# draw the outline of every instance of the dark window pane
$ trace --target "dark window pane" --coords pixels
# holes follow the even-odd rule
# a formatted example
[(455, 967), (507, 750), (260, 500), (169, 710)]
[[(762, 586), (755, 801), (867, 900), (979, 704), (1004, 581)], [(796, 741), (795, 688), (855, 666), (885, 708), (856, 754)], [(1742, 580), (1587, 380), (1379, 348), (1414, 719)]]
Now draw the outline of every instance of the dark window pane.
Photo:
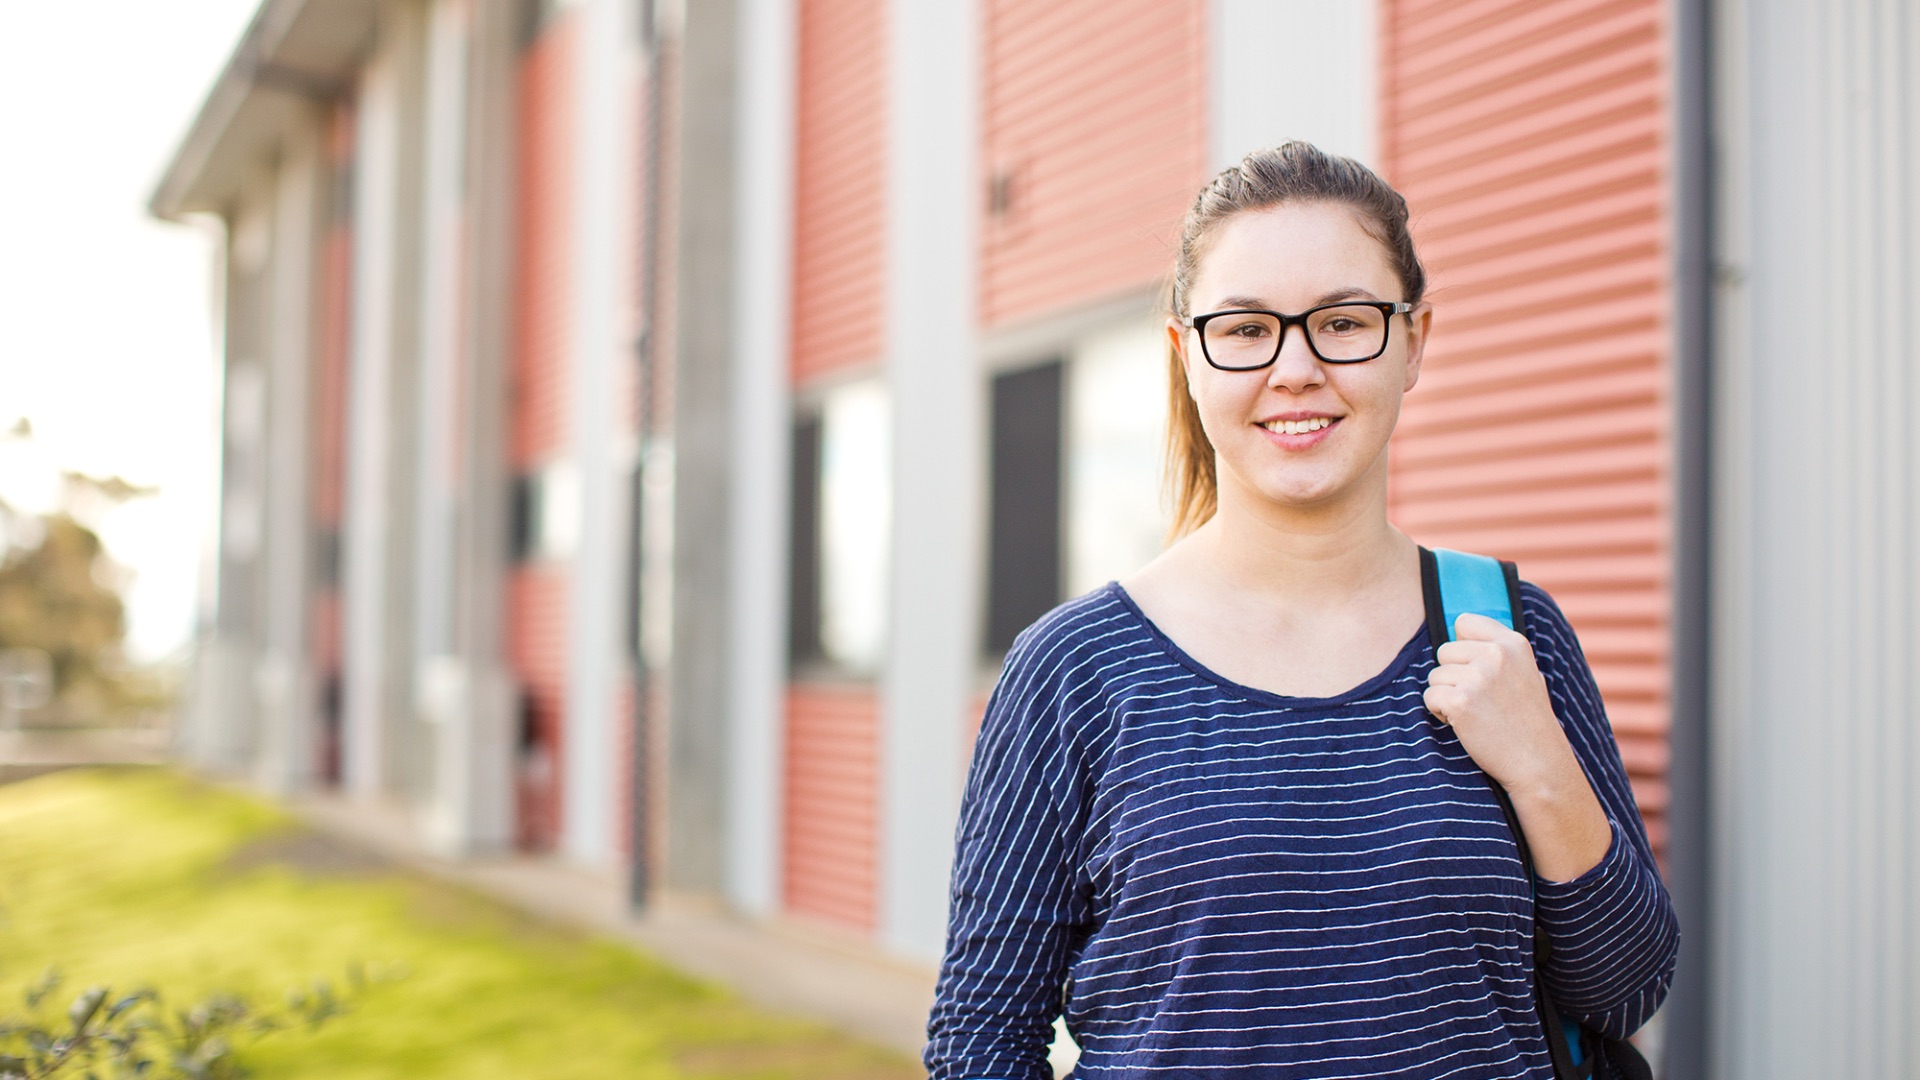
[(820, 530), (821, 456), (823, 424), (818, 414), (797, 418), (793, 430), (789, 616), (789, 655), (792, 666), (797, 668), (819, 662), (823, 654), (821, 638), (821, 555)]
[(991, 656), (1004, 654), (1020, 630), (1061, 601), (1061, 543), (1063, 363), (1056, 361), (994, 378), (991, 395), (991, 517), (987, 615), (984, 646)]
[(510, 557), (513, 562), (521, 562), (532, 558), (538, 539), (538, 526), (540, 511), (538, 474), (524, 474), (513, 477), (510, 498), (509, 521), (509, 545)]

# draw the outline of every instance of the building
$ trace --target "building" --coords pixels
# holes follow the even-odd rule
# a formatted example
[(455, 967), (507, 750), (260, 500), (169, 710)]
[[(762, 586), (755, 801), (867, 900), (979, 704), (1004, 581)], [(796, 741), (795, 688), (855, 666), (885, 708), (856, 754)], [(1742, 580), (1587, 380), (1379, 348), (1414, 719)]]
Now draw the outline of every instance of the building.
[(659, 0), (266, 0), (153, 197), (157, 215), (216, 214), (226, 223), (226, 428), (217, 609), (207, 622), (188, 753), (284, 790), (320, 784), (411, 808), (424, 835), (451, 854), (515, 846), (630, 874), (637, 903), (659, 890), (713, 894), (749, 915), (829, 924), (877, 949), (930, 961), (940, 948), (953, 814), (980, 705), (1011, 634), (1040, 611), (1137, 564), (1160, 543), (1158, 295), (1179, 213), (1206, 176), (1247, 149), (1297, 135), (1372, 163), (1409, 196), (1438, 311), (1425, 378), (1407, 403), (1391, 481), (1395, 520), (1421, 541), (1502, 554), (1556, 594), (1584, 639), (1690, 937), (1665, 1025), (1669, 1076), (1892, 1075), (1920, 1049), (1902, 1010), (1920, 988), (1913, 736), (1919, 449), (1903, 420), (1920, 402), (1904, 300), (1919, 284), (1913, 14), (1884, 0), (1470, 0), (1054, 0)]

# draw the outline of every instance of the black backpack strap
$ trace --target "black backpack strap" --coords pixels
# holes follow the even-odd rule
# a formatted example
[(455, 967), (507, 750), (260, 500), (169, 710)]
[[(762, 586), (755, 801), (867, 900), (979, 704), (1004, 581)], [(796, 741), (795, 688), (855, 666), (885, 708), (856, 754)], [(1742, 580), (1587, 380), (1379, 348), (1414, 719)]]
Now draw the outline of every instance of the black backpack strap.
[(1451, 633), (1446, 621), (1444, 603), (1441, 595), (1437, 559), (1433, 551), (1421, 545), (1419, 549), (1422, 588), (1428, 634), (1431, 643), (1436, 650), (1451, 639)]

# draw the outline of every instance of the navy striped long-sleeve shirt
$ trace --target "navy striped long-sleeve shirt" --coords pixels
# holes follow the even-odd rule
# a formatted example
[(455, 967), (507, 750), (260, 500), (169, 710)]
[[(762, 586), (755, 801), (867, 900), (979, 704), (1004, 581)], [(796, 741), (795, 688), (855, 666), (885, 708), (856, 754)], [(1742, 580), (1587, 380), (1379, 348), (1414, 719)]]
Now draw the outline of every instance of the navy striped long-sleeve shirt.
[(1382, 673), (1337, 698), (1282, 697), (1225, 680), (1185, 654), (1146, 619), (1120, 586), (1114, 583), (1052, 611), (1017, 640), (987, 709), (961, 810), (948, 937), (925, 1056), (931, 1079), (1046, 1080), (1050, 1024), (1062, 1014), (1082, 1050), (1076, 1077), (1192, 1077), (1228, 1072), (1271, 1078), (1552, 1078), (1552, 1070), (1532, 995), (1534, 918), (1554, 945), (1544, 978), (1563, 1013), (1617, 1037), (1637, 1029), (1664, 997), (1677, 955), (1677, 926), (1586, 661), (1564, 615), (1542, 590), (1523, 584), (1524, 619), (1557, 714), (1614, 828), (1611, 848), (1597, 866), (1570, 883), (1528, 882), (1490, 786), (1455, 737), (1421, 703), (1435, 653), (1422, 628)]

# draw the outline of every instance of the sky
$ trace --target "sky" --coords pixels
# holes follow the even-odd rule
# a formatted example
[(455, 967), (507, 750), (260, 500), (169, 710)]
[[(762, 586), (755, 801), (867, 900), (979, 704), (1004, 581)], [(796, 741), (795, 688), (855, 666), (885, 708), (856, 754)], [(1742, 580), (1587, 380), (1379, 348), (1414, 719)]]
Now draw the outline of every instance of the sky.
[(50, 508), (59, 469), (72, 469), (159, 487), (159, 494), (116, 509), (99, 525), (110, 556), (130, 571), (128, 653), (135, 660), (158, 659), (188, 643), (195, 623), (203, 541), (214, 519), (218, 436), (217, 336), (213, 332), (216, 233), (150, 219), (144, 205), (257, 5), (259, 0), (62, 0), (8, 5), (8, 61), (0, 67), (0, 131), (5, 137), (7, 165), (0, 175), (0, 415), (0, 431), (24, 415), (35, 429), (32, 442), (0, 441), (0, 498), (23, 511)]

